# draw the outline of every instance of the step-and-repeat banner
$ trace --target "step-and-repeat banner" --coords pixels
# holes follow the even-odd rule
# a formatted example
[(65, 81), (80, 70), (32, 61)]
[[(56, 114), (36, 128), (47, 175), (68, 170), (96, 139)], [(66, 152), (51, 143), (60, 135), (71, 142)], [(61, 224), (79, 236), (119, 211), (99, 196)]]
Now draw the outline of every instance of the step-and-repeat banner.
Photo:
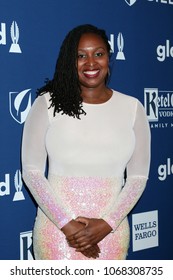
[(90, 23), (106, 30), (112, 48), (111, 75), (110, 87), (127, 94), (137, 97), (143, 104), (150, 123), (152, 138), (152, 155), (150, 175), (146, 190), (138, 203), (129, 216), (131, 231), (131, 241), (127, 260), (150, 260), (173, 259), (173, 244), (172, 240), (173, 224), (173, 205), (172, 201), (173, 195), (173, 151), (172, 147), (173, 113), (173, 0), (79, 0), (36, 0), (25, 1), (19, 0), (0, 0), (0, 260), (24, 260), (33, 259), (32, 244), (32, 232), (36, 211), (36, 206), (22, 181), (21, 174), (21, 160), (20, 155), (22, 131), (25, 120), (35, 98), (37, 88), (43, 85), (45, 78), (52, 78), (57, 57), (61, 43), (69, 30), (78, 25), (86, 23)]

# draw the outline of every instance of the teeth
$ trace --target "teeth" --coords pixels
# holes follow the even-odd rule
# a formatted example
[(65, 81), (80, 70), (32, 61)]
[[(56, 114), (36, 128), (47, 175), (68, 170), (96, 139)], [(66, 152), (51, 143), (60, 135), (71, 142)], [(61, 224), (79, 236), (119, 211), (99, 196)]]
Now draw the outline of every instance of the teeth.
[(90, 75), (94, 75), (98, 73), (100, 71), (98, 70), (94, 70), (90, 71), (84, 71), (84, 73)]

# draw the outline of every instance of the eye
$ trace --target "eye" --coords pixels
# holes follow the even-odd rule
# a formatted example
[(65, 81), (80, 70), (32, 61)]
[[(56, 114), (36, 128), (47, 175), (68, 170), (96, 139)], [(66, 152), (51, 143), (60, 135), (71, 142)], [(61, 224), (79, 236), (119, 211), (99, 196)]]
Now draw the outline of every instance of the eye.
[(86, 58), (86, 54), (80, 54), (79, 52), (78, 57), (78, 59), (81, 59)]
[(102, 52), (96, 52), (95, 55), (97, 57), (101, 57), (105, 54)]

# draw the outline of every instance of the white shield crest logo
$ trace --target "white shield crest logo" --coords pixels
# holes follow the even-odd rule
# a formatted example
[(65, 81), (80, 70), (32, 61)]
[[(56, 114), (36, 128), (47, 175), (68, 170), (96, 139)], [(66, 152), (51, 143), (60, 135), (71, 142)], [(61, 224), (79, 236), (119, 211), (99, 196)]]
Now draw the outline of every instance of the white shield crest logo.
[(26, 118), (31, 107), (31, 89), (27, 89), (20, 92), (9, 92), (9, 107), (10, 113), (14, 120), (21, 124), (25, 122)]
[(138, 0), (125, 0), (126, 3), (130, 6), (131, 6)]

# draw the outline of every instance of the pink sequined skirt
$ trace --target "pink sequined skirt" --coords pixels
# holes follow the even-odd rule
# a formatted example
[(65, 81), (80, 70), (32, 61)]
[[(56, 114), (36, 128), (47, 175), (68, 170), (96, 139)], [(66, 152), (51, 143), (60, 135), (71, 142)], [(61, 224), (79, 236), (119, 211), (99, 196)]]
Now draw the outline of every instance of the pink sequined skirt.
[[(49, 175), (49, 181), (54, 190), (58, 203), (71, 218), (74, 219), (79, 216), (83, 216), (91, 218), (100, 218), (109, 211), (112, 206), (116, 201), (118, 195), (121, 189), (121, 179), (119, 178), (84, 177), (60, 177), (53, 175)], [(64, 235), (44, 214), (39, 208), (33, 232), (34, 251), (35, 259), (56, 260), (61, 260), (65, 259), (70, 260), (84, 260), (88, 259), (81, 253), (76, 252), (74, 248), (69, 247), (67, 243)], [(126, 217), (113, 234), (112, 232), (107, 236), (98, 244), (101, 251), (99, 259), (102, 260), (121, 260), (126, 259), (129, 243), (129, 225)]]

